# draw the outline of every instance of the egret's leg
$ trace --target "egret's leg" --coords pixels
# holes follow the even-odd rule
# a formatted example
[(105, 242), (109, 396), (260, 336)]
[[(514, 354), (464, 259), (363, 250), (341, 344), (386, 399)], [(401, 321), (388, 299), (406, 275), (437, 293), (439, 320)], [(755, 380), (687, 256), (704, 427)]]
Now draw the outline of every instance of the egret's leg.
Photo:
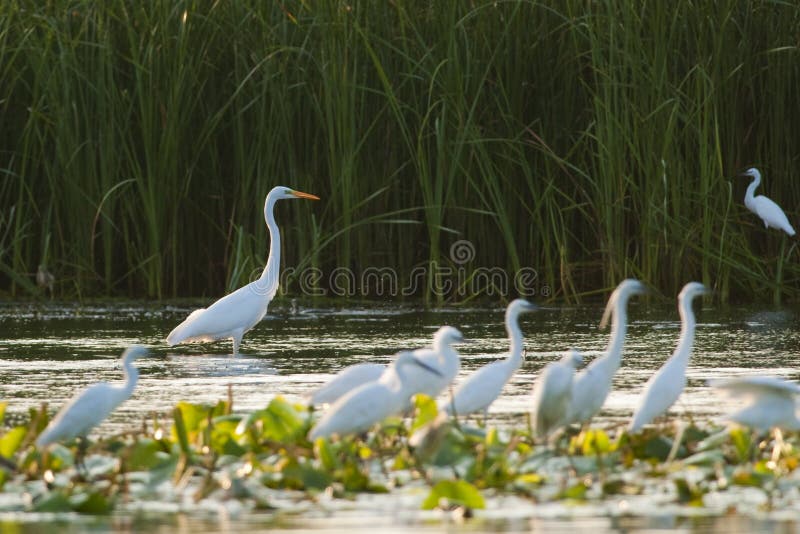
[(88, 479), (88, 470), (85, 465), (84, 461), (88, 446), (88, 442), (86, 438), (81, 435), (78, 439), (78, 448), (76, 452), (75, 461), (76, 470), (82, 478)]
[(234, 358), (238, 356), (240, 344), (242, 339), (242, 335), (241, 333), (237, 333), (232, 336), (233, 342), (233, 356)]

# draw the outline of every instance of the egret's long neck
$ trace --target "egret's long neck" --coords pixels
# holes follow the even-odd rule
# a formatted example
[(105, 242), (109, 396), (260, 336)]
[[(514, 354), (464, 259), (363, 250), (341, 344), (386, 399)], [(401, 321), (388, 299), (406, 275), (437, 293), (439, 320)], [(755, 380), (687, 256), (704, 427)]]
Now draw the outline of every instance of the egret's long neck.
[(746, 207), (750, 208), (754, 199), (754, 194), (756, 189), (759, 185), (761, 179), (760, 174), (756, 173), (753, 180), (749, 185), (746, 191), (745, 200), (744, 200)]
[(523, 345), (523, 337), (518, 320), (518, 313), (511, 312), (506, 314), (505, 323), (510, 342), (510, 354), (508, 360), (517, 368), (521, 365), (522, 361)]
[(124, 394), (124, 398), (130, 397), (137, 383), (139, 375), (138, 370), (133, 364), (133, 358), (126, 358), (123, 363), (123, 368), (125, 381), (122, 388), (122, 393)]
[(681, 298), (679, 304), (679, 312), (682, 322), (680, 338), (673, 357), (682, 359), (688, 362), (694, 339), (696, 324), (695, 316), (692, 307), (692, 298)]
[(620, 366), (627, 326), (627, 299), (623, 298), (619, 298), (614, 306), (613, 312), (612, 331), (606, 351), (606, 357), (611, 361), (615, 362), (616, 367)]
[(278, 277), (280, 268), (280, 253), (281, 249), (280, 240), (280, 232), (274, 218), (274, 206), (277, 199), (268, 194), (265, 202), (264, 213), (266, 223), (270, 237), (270, 251), (267, 263), (262, 273), (261, 277), (261, 281), (276, 282)]

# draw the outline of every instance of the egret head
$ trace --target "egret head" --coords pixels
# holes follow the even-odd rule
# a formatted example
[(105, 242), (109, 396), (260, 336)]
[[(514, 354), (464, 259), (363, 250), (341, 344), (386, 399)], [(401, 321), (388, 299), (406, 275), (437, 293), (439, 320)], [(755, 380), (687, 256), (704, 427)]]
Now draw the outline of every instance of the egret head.
[(536, 305), (531, 303), (524, 299), (519, 298), (512, 301), (508, 306), (506, 312), (506, 321), (508, 322), (509, 319), (515, 319), (518, 315), (522, 313), (534, 311), (538, 309)]
[(601, 329), (605, 328), (608, 323), (615, 308), (619, 306), (626, 306), (629, 298), (634, 295), (647, 293), (647, 288), (643, 283), (635, 279), (626, 279), (619, 284), (609, 298), (600, 325)]
[(450, 326), (441, 326), (434, 336), (434, 345), (450, 345), (450, 344), (463, 342), (464, 338), (460, 331), (454, 327)]
[(429, 365), (416, 357), (412, 351), (401, 351), (398, 355), (394, 365), (398, 368), (403, 368), (413, 366), (418, 366), (437, 376), (442, 377), (442, 373), (437, 369)]
[(758, 169), (754, 167), (752, 167), (741, 173), (740, 176), (753, 178), (760, 179), (761, 175)]
[(691, 300), (700, 295), (706, 294), (710, 292), (708, 288), (702, 284), (698, 282), (688, 282), (682, 289), (677, 298), (681, 301), (687, 300), (691, 302)]
[(123, 352), (121, 359), (128, 361), (133, 361), (140, 358), (149, 356), (148, 350), (144, 347), (140, 345), (132, 345)]
[(569, 349), (566, 353), (562, 359), (562, 363), (574, 368), (578, 368), (583, 362), (583, 358), (581, 354), (578, 350), (574, 349)]
[(295, 199), (300, 198), (314, 200), (321, 200), (315, 195), (298, 191), (292, 189), (284, 186), (277, 186), (272, 189), (268, 195), (268, 199), (271, 197), (276, 200), (285, 199)]

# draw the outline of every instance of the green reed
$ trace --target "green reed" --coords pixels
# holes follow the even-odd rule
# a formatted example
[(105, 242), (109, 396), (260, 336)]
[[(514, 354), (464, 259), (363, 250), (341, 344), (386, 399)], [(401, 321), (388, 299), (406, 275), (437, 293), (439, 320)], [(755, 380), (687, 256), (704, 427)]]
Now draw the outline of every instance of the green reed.
[[(219, 294), (248, 281), (264, 264), (269, 239), (263, 222), (263, 198), (272, 186), (282, 184), (321, 195), (322, 203), (280, 203), (276, 211), (284, 236), (284, 266), (316, 267), (328, 274), (335, 268), (393, 267), (406, 279), (419, 266), (454, 266), (448, 248), (458, 238), (473, 242), (476, 256), (465, 267), (533, 268), (551, 297), (575, 300), (629, 276), (639, 277), (671, 296), (690, 278), (712, 285), (718, 301), (800, 299), (798, 252), (743, 208), (746, 180), (735, 175), (753, 164), (765, 173), (761, 191), (780, 203), (795, 226), (800, 226), (796, 89), (800, 83), (800, 6), (759, 0), (669, 5), (640, 1), (392, 2), (156, 2), (143, 8), (122, 0), (47, 3), (13, 0), (0, 5), (0, 288), (14, 295), (38, 292), (32, 277), (41, 263), (56, 275), (56, 295), (161, 297)], [(434, 273), (428, 268), (426, 286), (416, 295), (430, 301), (467, 298), (433, 293)]]

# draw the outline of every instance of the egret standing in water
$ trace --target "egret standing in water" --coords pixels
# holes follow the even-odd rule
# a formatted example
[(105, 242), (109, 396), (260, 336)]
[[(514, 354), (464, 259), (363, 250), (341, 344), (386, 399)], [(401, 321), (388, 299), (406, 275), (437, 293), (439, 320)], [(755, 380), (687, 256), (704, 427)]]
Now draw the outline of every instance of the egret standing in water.
[(283, 199), (305, 199), (320, 200), (317, 196), (278, 186), (271, 190), (265, 199), (264, 215), (271, 240), (269, 258), (260, 278), (246, 285), (218, 300), (208, 307), (195, 310), (167, 336), (167, 341), (170, 346), (184, 342), (205, 342), (226, 339), (233, 339), (233, 356), (237, 356), (243, 335), (257, 324), (265, 316), (268, 305), (278, 290), (280, 263), (280, 232), (274, 218), (274, 206), (277, 201)]
[(739, 411), (728, 416), (728, 419), (762, 432), (775, 428), (787, 430), (800, 430), (800, 424), (796, 412), (796, 400), (800, 392), (800, 386), (791, 382), (779, 378), (764, 376), (755, 376), (721, 380), (714, 380), (709, 382), (712, 387), (727, 390), (732, 396), (742, 396), (750, 399), (751, 403)]
[(795, 236), (795, 231), (784, 212), (776, 203), (767, 197), (762, 195), (755, 196), (754, 193), (761, 181), (761, 173), (755, 168), (751, 168), (743, 173), (743, 176), (748, 176), (753, 178), (747, 189), (744, 201), (746, 208), (761, 218), (766, 228), (772, 227), (783, 231), (790, 236)]
[(508, 305), (505, 315), (505, 325), (510, 341), (510, 353), (507, 358), (492, 362), (478, 369), (463, 381), (452, 395), (440, 403), (440, 408), (451, 414), (464, 415), (480, 411), (484, 411), (484, 420), (489, 407), (501, 393), (504, 386), (521, 365), (523, 360), (523, 338), (518, 319), (520, 314), (536, 310), (536, 306), (523, 299), (516, 299)]
[(601, 409), (611, 389), (614, 376), (620, 366), (627, 326), (627, 305), (631, 296), (646, 293), (646, 288), (639, 280), (627, 279), (620, 283), (610, 296), (600, 324), (601, 329), (605, 327), (613, 314), (610, 339), (605, 354), (594, 361), (575, 376), (568, 413), (565, 419), (565, 424), (579, 423), (584, 425)]
[[(417, 349), (413, 353), (420, 360), (439, 371), (439, 375), (432, 375), (428, 373), (421, 373), (421, 392), (431, 397), (435, 397), (450, 384), (457, 374), (460, 367), (460, 357), (451, 345), (463, 341), (463, 336), (456, 328), (449, 326), (443, 326), (434, 335), (432, 348)], [(385, 372), (387, 380), (393, 381), (392, 373), (384, 364), (368, 363), (363, 363), (347, 367), (313, 393), (311, 399), (312, 404), (332, 403), (354, 389), (364, 384), (383, 379)]]
[(677, 401), (687, 382), (686, 372), (694, 341), (696, 325), (695, 315), (692, 309), (692, 302), (694, 298), (709, 292), (704, 285), (697, 282), (690, 282), (685, 285), (678, 296), (678, 306), (682, 324), (680, 339), (672, 357), (646, 383), (637, 408), (634, 413), (633, 419), (629, 426), (629, 432), (634, 433), (639, 432), (643, 427), (657, 417), (665, 413)]
[(566, 418), (569, 411), (571, 398), (573, 391), (576, 368), (582, 364), (582, 357), (577, 350), (569, 350), (559, 362), (552, 362), (545, 367), (535, 383), (533, 391), (532, 420), (534, 435), (540, 438), (546, 439), (555, 431), (567, 423)]
[(140, 346), (133, 346), (125, 350), (121, 358), (125, 380), (123, 384), (111, 384), (103, 382), (92, 385), (75, 396), (66, 404), (62, 407), (46, 428), (37, 438), (36, 445), (41, 448), (58, 441), (77, 437), (81, 438), (76, 463), (80, 466), (86, 446), (85, 438), (89, 431), (101, 423), (123, 402), (131, 397), (138, 380), (138, 370), (133, 364), (134, 360), (148, 355), (146, 349)]
[(336, 434), (340, 436), (369, 430), (372, 426), (391, 416), (402, 412), (407, 405), (411, 396), (420, 391), (420, 376), (427, 374), (442, 379), (441, 371), (423, 361), (411, 351), (400, 352), (395, 362), (385, 371), (380, 380), (361, 385), (340, 398), (327, 410), (308, 435), (308, 439), (312, 441), (320, 437), (326, 437)]

